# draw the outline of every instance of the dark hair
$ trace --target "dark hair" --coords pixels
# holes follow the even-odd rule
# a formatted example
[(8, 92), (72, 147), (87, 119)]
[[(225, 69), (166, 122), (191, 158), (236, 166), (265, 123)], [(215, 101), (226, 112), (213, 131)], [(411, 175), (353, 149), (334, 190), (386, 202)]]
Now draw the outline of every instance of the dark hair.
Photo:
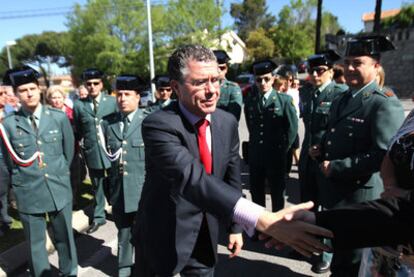
[(168, 64), (168, 74), (172, 80), (182, 81), (184, 77), (189, 72), (186, 72), (188, 63), (191, 59), (198, 62), (202, 62), (217, 61), (213, 51), (201, 45), (184, 45), (175, 50), (173, 54), (169, 57)]

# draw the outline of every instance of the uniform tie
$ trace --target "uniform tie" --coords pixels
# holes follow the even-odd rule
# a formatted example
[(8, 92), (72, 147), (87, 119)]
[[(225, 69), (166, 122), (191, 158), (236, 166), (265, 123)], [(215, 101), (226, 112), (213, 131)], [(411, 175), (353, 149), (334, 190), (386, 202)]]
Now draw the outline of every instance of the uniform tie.
[(98, 105), (99, 105), (97, 100), (95, 99), (93, 99), (93, 110), (96, 115), (98, 109)]
[(37, 134), (38, 130), (38, 128), (35, 120), (35, 116), (33, 114), (29, 116), (29, 117), (31, 124), (32, 127), (35, 133)]
[(129, 126), (129, 120), (127, 116), (126, 115), (123, 119), (123, 133), (122, 131), (124, 138), (128, 130)]
[(212, 174), (212, 157), (210, 151), (208, 147), (206, 136), (206, 130), (209, 124), (209, 123), (206, 119), (202, 119), (196, 123), (197, 131), (197, 135), (199, 150), (200, 160), (204, 166), (205, 170), (208, 174)]

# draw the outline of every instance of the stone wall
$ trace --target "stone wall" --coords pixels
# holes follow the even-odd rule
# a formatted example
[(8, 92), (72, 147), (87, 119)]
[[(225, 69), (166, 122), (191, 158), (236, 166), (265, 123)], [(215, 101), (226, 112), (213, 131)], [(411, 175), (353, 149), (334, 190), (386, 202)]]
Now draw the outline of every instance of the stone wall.
[(393, 89), (397, 95), (401, 98), (411, 97), (414, 96), (414, 27), (409, 29), (403, 29), (392, 32), (385, 33), (393, 42), (397, 49), (394, 51), (385, 52), (382, 56), (381, 62), (384, 68), (386, 74), (385, 77), (385, 84)]

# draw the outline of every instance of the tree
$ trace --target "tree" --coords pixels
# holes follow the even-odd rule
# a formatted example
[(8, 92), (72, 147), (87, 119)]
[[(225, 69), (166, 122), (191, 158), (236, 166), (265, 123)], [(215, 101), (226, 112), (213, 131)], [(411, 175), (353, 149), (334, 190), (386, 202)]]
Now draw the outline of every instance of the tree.
[(258, 28), (262, 28), (266, 30), (270, 29), (274, 24), (277, 19), (272, 15), (267, 12), (266, 0), (244, 0), (243, 3), (232, 3), (230, 12), (231, 16), (235, 19), (235, 25), (237, 32), (241, 39), (246, 40), (248, 36), (249, 32), (257, 30)]
[[(14, 46), (12, 51), (14, 64), (18, 66), (24, 64), (38, 67), (44, 78), (47, 86), (49, 85), (50, 65), (52, 64), (56, 64), (61, 67), (67, 66), (67, 56), (68, 54), (66, 45), (67, 45), (67, 32), (44, 32), (39, 34), (26, 35), (21, 38), (16, 40), (16, 45)], [(5, 48), (3, 51), (2, 57), (6, 57)], [(4, 68), (3, 73), (8, 68)]]
[(384, 19), (382, 22), (382, 27), (383, 29), (394, 28), (407, 28), (413, 26), (414, 26), (414, 4), (410, 4), (412, 5), (406, 5), (402, 7), (400, 12), (396, 15), (392, 17)]
[(246, 41), (246, 45), (248, 49), (248, 53), (250, 57), (251, 57), (255, 60), (258, 60), (268, 58), (272, 58), (274, 53), (275, 46), (273, 41), (269, 38), (266, 36), (266, 32), (263, 28), (259, 28), (258, 30), (250, 32), (248, 37)]
[[(124, 73), (138, 74), (144, 78), (149, 76), (148, 39), (147, 27), (146, 8), (143, 1), (115, 0), (89, 0), (84, 7), (76, 6), (73, 14), (69, 16), (68, 21), (70, 40), (70, 50), (74, 76), (78, 76), (86, 67), (98, 67), (109, 75)], [(151, 10), (154, 49), (155, 71), (164, 74), (169, 53), (180, 44), (193, 42), (204, 43), (208, 44), (212, 37), (217, 38), (218, 27), (221, 14), (221, 9), (215, 5), (214, 0), (171, 0), (165, 5), (154, 5)]]

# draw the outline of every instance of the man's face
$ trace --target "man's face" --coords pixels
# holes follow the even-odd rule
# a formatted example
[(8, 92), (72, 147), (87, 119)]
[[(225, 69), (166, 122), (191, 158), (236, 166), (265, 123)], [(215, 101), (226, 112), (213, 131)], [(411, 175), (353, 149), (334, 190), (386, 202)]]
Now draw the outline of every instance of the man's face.
[(220, 73), (219, 78), (221, 79), (225, 79), (226, 73), (227, 75), (228, 69), (227, 64), (220, 64), (218, 65), (219, 71), (219, 75)]
[(7, 102), (7, 90), (5, 86), (0, 86), (0, 109), (4, 108), (4, 107)]
[(379, 64), (376, 60), (368, 56), (359, 56), (357, 57), (346, 57), (344, 61), (344, 75), (348, 86), (355, 88), (360, 88), (367, 84), (376, 78), (378, 72)]
[(156, 96), (158, 100), (162, 100), (164, 101), (170, 99), (172, 92), (172, 88), (170, 87), (158, 87), (157, 90)]
[(85, 82), (85, 85), (91, 97), (94, 98), (98, 97), (103, 88), (103, 83), (101, 79), (90, 79)]
[(16, 94), (19, 99), (22, 106), (26, 109), (30, 111), (34, 111), (39, 104), (40, 102), (40, 90), (39, 86), (35, 83), (26, 83), (28, 84), (21, 85), (16, 88)]
[(327, 66), (321, 65), (323, 66), (319, 66), (313, 67), (308, 71), (310, 78), (311, 83), (317, 87), (321, 86), (325, 83), (331, 80), (332, 80), (333, 74), (333, 70), (331, 69)]
[(272, 87), (274, 82), (274, 75), (273, 77), (271, 73), (266, 73), (268, 74), (260, 75), (256, 75), (255, 78), (256, 78), (255, 80), (256, 84), (259, 89), (261, 93), (265, 93), (269, 91)]
[(140, 100), (140, 96), (136, 91), (130, 90), (120, 90), (116, 91), (116, 96), (117, 102), (119, 109), (122, 113), (126, 114), (130, 113), (134, 111), (138, 108)]
[(185, 75), (181, 81), (173, 80), (170, 82), (172, 87), (177, 94), (179, 101), (192, 113), (198, 116), (203, 117), (214, 112), (216, 108), (216, 105), (220, 95), (218, 66), (215, 61), (201, 62), (190, 60), (187, 64), (187, 70), (188, 74)]
[(52, 107), (58, 109), (62, 109), (64, 105), (64, 98), (61, 92), (55, 91), (49, 97), (49, 102)]

